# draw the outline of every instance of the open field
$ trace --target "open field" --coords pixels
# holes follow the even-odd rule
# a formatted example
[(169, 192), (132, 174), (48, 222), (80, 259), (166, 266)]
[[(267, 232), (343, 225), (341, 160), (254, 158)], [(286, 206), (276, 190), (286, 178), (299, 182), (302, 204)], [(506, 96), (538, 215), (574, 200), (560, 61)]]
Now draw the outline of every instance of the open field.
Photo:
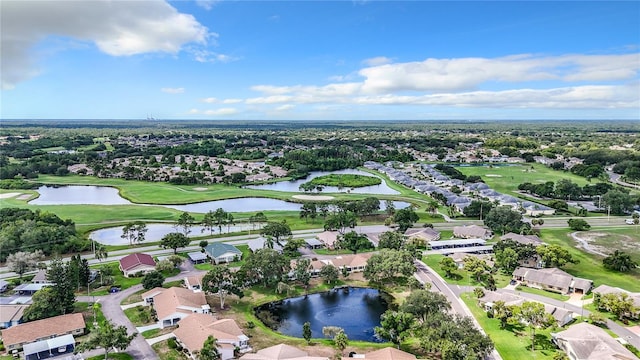
[[(439, 262), (446, 256), (437, 254), (430, 254), (432, 255), (427, 255), (422, 258), (423, 262), (439, 274), (447, 283), (465, 286), (477, 286), (484, 287), (483, 283), (477, 281), (471, 276), (469, 272), (463, 269), (457, 269), (451, 278), (447, 278), (445, 273), (441, 268)], [(511, 277), (500, 272), (493, 274), (496, 285), (499, 289), (509, 284)]]
[(327, 174), (329, 175), (320, 176), (315, 178), (308, 182), (313, 185), (328, 186), (333, 186), (347, 188), (361, 187), (374, 185), (378, 185), (383, 181), (377, 177), (352, 174)]
[(579, 260), (579, 264), (568, 264), (562, 269), (575, 276), (590, 279), (594, 281), (594, 287), (604, 284), (611, 286), (618, 287), (634, 292), (640, 291), (640, 269), (636, 269), (629, 273), (621, 273), (614, 271), (605, 269), (602, 264), (602, 257), (597, 255), (587, 253), (577, 247), (576, 243), (570, 236), (570, 231), (566, 229), (541, 229), (541, 236), (542, 240), (549, 244), (556, 244), (565, 247), (571, 254), (575, 258)]
[(593, 228), (589, 231), (582, 232), (578, 232), (576, 236), (586, 240), (589, 244), (589, 246), (602, 253), (610, 254), (617, 250), (623, 251), (629, 254), (636, 262), (640, 263), (640, 227), (635, 225), (631, 226), (619, 228)]
[[(485, 183), (495, 190), (499, 192), (518, 196), (517, 190), (519, 184), (527, 182), (534, 183), (544, 183), (548, 181), (556, 182), (561, 179), (567, 179), (581, 186), (583, 186), (589, 183), (585, 178), (575, 175), (569, 172), (557, 171), (540, 164), (534, 163), (527, 163), (527, 164), (508, 166), (459, 166), (455, 168), (468, 176), (473, 175), (477, 175), (481, 176)], [(592, 182), (601, 182), (596, 179), (592, 179)]]

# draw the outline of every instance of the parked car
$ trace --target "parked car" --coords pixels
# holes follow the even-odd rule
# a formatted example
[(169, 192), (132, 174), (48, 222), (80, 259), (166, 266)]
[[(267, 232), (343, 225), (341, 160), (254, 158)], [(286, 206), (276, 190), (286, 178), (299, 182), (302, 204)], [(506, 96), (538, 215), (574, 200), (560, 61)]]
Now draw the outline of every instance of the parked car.
[(120, 291), (121, 289), (118, 287), (111, 287), (109, 292), (112, 293), (116, 293)]
[(625, 223), (629, 225), (633, 225), (634, 223), (634, 219), (625, 219)]

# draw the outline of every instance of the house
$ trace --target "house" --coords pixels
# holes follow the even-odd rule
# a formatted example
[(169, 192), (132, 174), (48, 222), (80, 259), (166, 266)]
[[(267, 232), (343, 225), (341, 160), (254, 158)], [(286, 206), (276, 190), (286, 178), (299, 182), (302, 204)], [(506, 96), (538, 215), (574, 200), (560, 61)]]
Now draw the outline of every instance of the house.
[(587, 279), (577, 278), (557, 268), (531, 269), (533, 268), (517, 267), (513, 273), (513, 279), (521, 282), (527, 286), (565, 294), (574, 293), (579, 293), (586, 294), (592, 288), (592, 281)]
[(334, 249), (335, 246), (337, 242), (339, 233), (336, 231), (324, 231), (316, 236), (318, 240), (322, 242), (327, 249)]
[(520, 244), (525, 245), (530, 244), (536, 246), (543, 244), (542, 240), (536, 235), (522, 235), (510, 232), (500, 237), (500, 240), (512, 240)]
[(29, 305), (19, 304), (2, 304), (0, 307), (0, 329), (5, 329), (22, 323), (22, 317), (25, 310)]
[(146, 305), (149, 305), (153, 303), (156, 296), (160, 294), (166, 290), (165, 288), (157, 287), (156, 287), (141, 294), (141, 296)]
[[(247, 244), (249, 248), (252, 252), (256, 252), (258, 250), (263, 249), (268, 247), (267, 244), (267, 239), (261, 236), (257, 238), (247, 241)], [(280, 255), (283, 251), (283, 246), (279, 244), (274, 241), (272, 245), (273, 245), (273, 250), (276, 250)]]
[(558, 326), (564, 326), (573, 321), (573, 311), (563, 308), (556, 307), (552, 305), (544, 304), (545, 312), (551, 314), (555, 319)]
[[(503, 301), (506, 307), (513, 306), (518, 306), (527, 301), (531, 301), (517, 295), (506, 293), (500, 293), (493, 291), (486, 291), (483, 297), (479, 298), (478, 301), (479, 305), (487, 311), (491, 311), (497, 301)], [(573, 311), (562, 308), (544, 304), (545, 313), (551, 314), (554, 318), (558, 326), (563, 326), (573, 321)]]
[(5, 292), (8, 288), (9, 284), (7, 281), (0, 279), (0, 293), (1, 293)]
[(174, 334), (177, 340), (188, 352), (191, 358), (196, 359), (196, 353), (203, 348), (201, 347), (210, 335), (217, 340), (217, 347), (222, 360), (233, 359), (236, 347), (241, 352), (251, 351), (248, 344), (249, 338), (243, 334), (242, 330), (233, 319), (226, 319), (218, 320), (210, 314), (190, 314), (181, 321), (178, 329), (174, 330)]
[(556, 210), (547, 206), (529, 201), (524, 201), (521, 205), (524, 210), (525, 215), (531, 216), (554, 215)]
[(367, 264), (368, 259), (372, 257), (372, 253), (363, 253), (365, 254), (343, 255), (337, 256), (330, 261), (332, 265), (339, 269), (346, 267), (350, 273), (355, 272), (363, 272)]
[(31, 283), (36, 284), (51, 284), (51, 283), (47, 278), (47, 270), (45, 269), (40, 269), (36, 274), (31, 281)]
[(415, 355), (400, 350), (393, 347), (388, 347), (379, 350), (364, 354), (364, 359), (369, 360), (413, 360), (417, 359)]
[(492, 237), (492, 233), (491, 231), (480, 226), (474, 225), (470, 225), (466, 226), (455, 226), (453, 229), (453, 236), (455, 237), (468, 239), (471, 238), (475, 238), (488, 239)]
[(459, 253), (455, 253), (447, 255), (453, 259), (459, 269), (464, 268), (465, 262), (464, 263), (465, 258), (470, 257), (475, 257), (485, 262), (488, 268), (493, 268), (495, 264), (491, 256), (487, 254), (479, 254)]
[(280, 344), (259, 350), (255, 353), (244, 354), (239, 360), (310, 360), (328, 360), (328, 357), (315, 357), (309, 356), (307, 352), (285, 344)]
[(36, 284), (28, 283), (24, 283), (15, 287), (13, 290), (16, 294), (23, 295), (31, 296), (33, 295), (38, 291), (45, 287), (51, 286), (53, 284), (49, 283), (42, 283)]
[(601, 328), (585, 322), (580, 322), (569, 327), (567, 330), (551, 334), (552, 340), (560, 349), (566, 353), (571, 360), (630, 360), (637, 359), (636, 356), (610, 336)]
[(408, 239), (416, 238), (425, 241), (425, 243), (432, 241), (440, 240), (440, 232), (431, 228), (415, 228), (407, 229), (404, 234)]
[(119, 268), (123, 273), (125, 277), (136, 276), (142, 275), (155, 270), (156, 263), (150, 255), (142, 253), (133, 253), (120, 259), (119, 264)]
[(219, 242), (215, 242), (210, 244), (205, 247), (205, 253), (211, 258), (213, 263), (217, 264), (224, 263), (229, 263), (238, 260), (242, 259), (242, 251), (232, 245), (224, 243)]
[(187, 289), (194, 291), (201, 291), (202, 289), (202, 283), (203, 277), (207, 274), (203, 273), (201, 273), (197, 275), (188, 276), (184, 278), (184, 283)]
[[(82, 314), (76, 313), (74, 314), (67, 314), (21, 324), (2, 330), (2, 338), (5, 346), (8, 351), (19, 350), (29, 344), (36, 344), (39, 348), (30, 347), (29, 351), (41, 349), (48, 351), (53, 348), (48, 347), (46, 341), (52, 339), (66, 335), (72, 335), (70, 339), (68, 337), (61, 339), (58, 343), (54, 350), (63, 345), (72, 350), (75, 343), (73, 339), (73, 335), (80, 335), (84, 334), (86, 326)], [(25, 349), (25, 356), (32, 354), (36, 354), (41, 351), (31, 352), (27, 353), (27, 349)]]
[(307, 248), (312, 250), (316, 249), (320, 249), (324, 247), (324, 243), (319, 240), (315, 238), (306, 238), (304, 240)]
[(176, 287), (172, 287), (168, 289), (163, 289), (157, 288), (160, 293), (153, 296), (152, 300), (153, 306), (156, 312), (160, 328), (176, 325), (180, 321), (193, 313), (210, 314), (210, 307), (207, 303), (204, 292), (195, 292), (188, 289)]

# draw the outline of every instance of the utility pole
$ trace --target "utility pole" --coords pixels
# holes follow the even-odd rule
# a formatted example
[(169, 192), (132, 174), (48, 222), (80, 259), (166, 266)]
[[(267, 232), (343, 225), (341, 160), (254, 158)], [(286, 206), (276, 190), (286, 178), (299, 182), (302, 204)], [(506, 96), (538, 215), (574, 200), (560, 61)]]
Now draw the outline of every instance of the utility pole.
[(607, 221), (609, 224), (610, 218), (610, 213), (611, 207), (610, 205), (607, 207), (608, 211), (608, 216)]

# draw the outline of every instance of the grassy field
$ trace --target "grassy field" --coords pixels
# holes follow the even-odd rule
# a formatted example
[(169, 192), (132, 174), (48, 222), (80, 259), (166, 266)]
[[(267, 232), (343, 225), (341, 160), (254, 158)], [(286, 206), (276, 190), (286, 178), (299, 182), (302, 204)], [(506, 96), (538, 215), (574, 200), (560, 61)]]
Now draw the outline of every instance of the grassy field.
[(370, 176), (359, 175), (355, 174), (330, 174), (328, 175), (320, 176), (313, 179), (308, 183), (315, 185), (328, 186), (333, 186), (345, 188), (351, 188), (378, 185), (383, 181), (379, 178)]
[(151, 315), (151, 307), (147, 306), (138, 305), (138, 306), (131, 308), (125, 309), (124, 313), (127, 317), (136, 327), (141, 326), (148, 325), (154, 323), (153, 317)]
[[(519, 184), (526, 182), (533, 183), (544, 183), (548, 181), (556, 182), (561, 179), (567, 179), (581, 186), (583, 186), (589, 183), (585, 178), (575, 175), (569, 172), (557, 171), (540, 164), (522, 164), (524, 165), (504, 166), (469, 166), (455, 167), (460, 171), (467, 176), (474, 175), (478, 175), (482, 177), (483, 181), (493, 189), (499, 192), (514, 195), (518, 195), (516, 192)], [(600, 182), (599, 180), (593, 179), (592, 182)]]
[(579, 260), (579, 264), (568, 264), (562, 269), (575, 276), (593, 280), (595, 288), (603, 283), (610, 286), (619, 287), (634, 292), (640, 291), (640, 269), (636, 269), (632, 272), (628, 273), (621, 273), (614, 271), (605, 269), (602, 264), (602, 257), (597, 255), (587, 253), (582, 250), (577, 248), (575, 242), (570, 236), (570, 231), (566, 229), (541, 229), (541, 236), (542, 240), (549, 244), (556, 244), (565, 247), (571, 254), (575, 258)]
[[(118, 287), (122, 290), (126, 289), (139, 284), (142, 282), (143, 277), (131, 277), (129, 278), (125, 277), (119, 269), (119, 262), (112, 262), (110, 263), (106, 263), (111, 269), (112, 276), (114, 281), (112, 285), (106, 285), (98, 288), (91, 292), (92, 296), (108, 295), (110, 288), (114, 286)], [(174, 276), (178, 274), (180, 270), (176, 268), (170, 271), (163, 272), (162, 274), (166, 277)], [(96, 281), (99, 283), (100, 279), (99, 275)], [(100, 264), (96, 267), (100, 267), (106, 264)]]
[[(133, 360), (134, 358), (130, 355), (126, 353), (109, 353), (108, 355), (108, 359), (119, 360)], [(92, 357), (91, 357), (86, 360), (104, 360), (104, 355), (100, 355)]]
[(640, 226), (628, 226), (618, 228), (606, 227), (595, 227), (587, 232), (580, 232), (576, 235), (580, 237), (593, 239), (593, 241), (589, 241), (590, 245), (598, 248), (598, 250), (604, 253), (612, 253), (616, 250), (620, 250), (625, 252), (631, 256), (633, 260), (640, 263)]
[(523, 359), (552, 360), (555, 354), (559, 352), (551, 341), (550, 333), (552, 329), (536, 330), (536, 350), (533, 354), (531, 351), (531, 337), (529, 329), (523, 327), (500, 329), (500, 320), (488, 317), (485, 311), (478, 306), (475, 297), (469, 293), (465, 293), (461, 297), (471, 311), (473, 315), (484, 330), (494, 343), (496, 349), (504, 360), (519, 360)]
[[(449, 278), (445, 277), (446, 273), (441, 268), (439, 262), (446, 256), (442, 255), (433, 254), (431, 255), (427, 255), (422, 258), (423, 262), (439, 274), (447, 283), (466, 286), (479, 286), (483, 288), (484, 284), (475, 280), (468, 271), (461, 269), (456, 270), (453, 277)], [(496, 287), (501, 288), (509, 284), (511, 277), (498, 272), (493, 275), (496, 282)]]

